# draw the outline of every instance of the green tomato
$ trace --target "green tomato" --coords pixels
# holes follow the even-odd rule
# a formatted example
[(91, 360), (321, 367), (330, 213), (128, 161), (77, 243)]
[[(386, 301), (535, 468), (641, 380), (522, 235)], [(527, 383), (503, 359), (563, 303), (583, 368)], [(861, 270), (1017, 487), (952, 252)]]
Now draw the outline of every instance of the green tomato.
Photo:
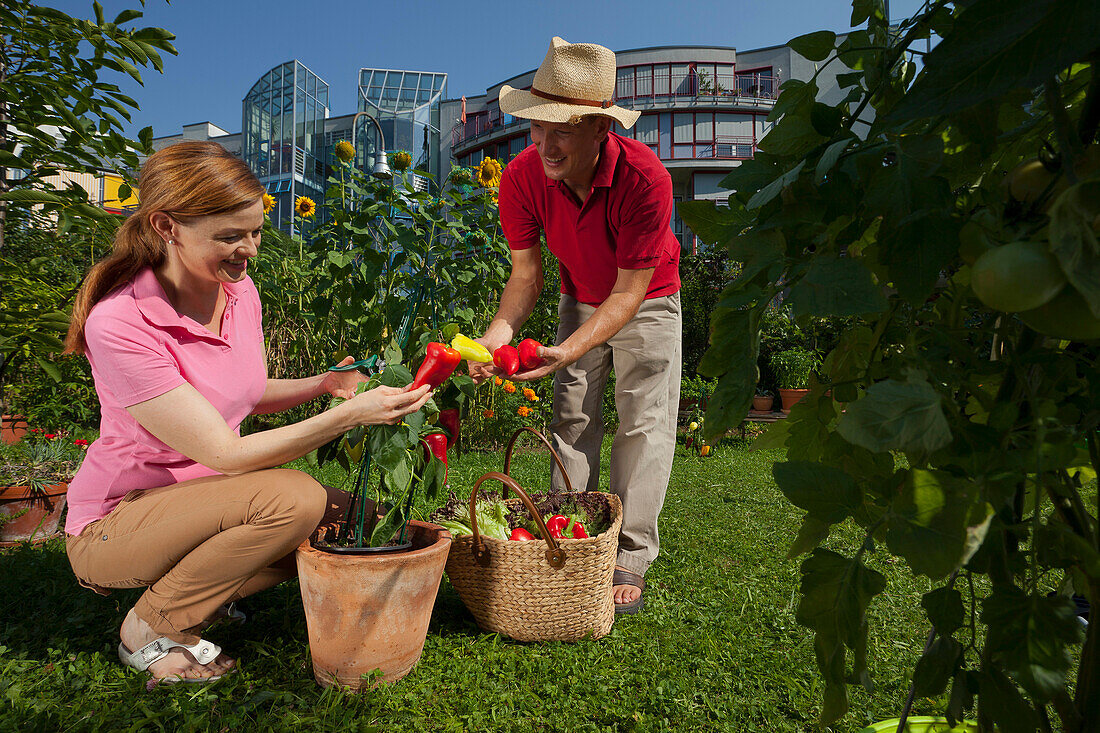
[(1075, 341), (1085, 341), (1100, 338), (1100, 320), (1093, 314), (1084, 298), (1073, 287), (1066, 287), (1055, 298), (1035, 309), (1022, 312), (1018, 315), (1023, 322), (1038, 333), (1060, 339)]
[(974, 263), (971, 275), (971, 285), (978, 298), (989, 307), (1004, 312), (1017, 312), (1035, 309), (1053, 299), (1065, 287), (1066, 279), (1057, 260), (1041, 242), (1017, 241), (1000, 247), (994, 247), (982, 254)]

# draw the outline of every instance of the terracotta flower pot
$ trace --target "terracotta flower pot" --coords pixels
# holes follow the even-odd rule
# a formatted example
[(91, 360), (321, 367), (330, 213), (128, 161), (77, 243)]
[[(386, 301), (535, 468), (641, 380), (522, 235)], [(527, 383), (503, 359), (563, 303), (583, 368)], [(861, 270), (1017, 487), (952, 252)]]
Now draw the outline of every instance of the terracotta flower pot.
[(811, 391), (808, 389), (778, 389), (781, 399), (783, 413), (789, 413), (794, 405), (803, 399)]
[(21, 486), (0, 488), (0, 547), (28, 541), (43, 541), (57, 533), (60, 517), (66, 504), (67, 482), (45, 487), (43, 493), (34, 493), (29, 487)]
[(754, 396), (752, 403), (754, 412), (771, 412), (774, 401), (774, 396)]
[(27, 423), (24, 417), (20, 415), (12, 415), (4, 414), (0, 423), (0, 439), (5, 444), (12, 444), (20, 442), (27, 431)]
[[(405, 676), (417, 663), (421, 656), (432, 611), (451, 543), (450, 533), (438, 526), (413, 520), (409, 525), (412, 548), (404, 551), (367, 554), (339, 554), (318, 550), (309, 539), (298, 548), (296, 556), (315, 679), (321, 686), (344, 686), (359, 690), (364, 684), (363, 676), (380, 669), (380, 682), (393, 682)], [(330, 528), (321, 528), (320, 537)]]

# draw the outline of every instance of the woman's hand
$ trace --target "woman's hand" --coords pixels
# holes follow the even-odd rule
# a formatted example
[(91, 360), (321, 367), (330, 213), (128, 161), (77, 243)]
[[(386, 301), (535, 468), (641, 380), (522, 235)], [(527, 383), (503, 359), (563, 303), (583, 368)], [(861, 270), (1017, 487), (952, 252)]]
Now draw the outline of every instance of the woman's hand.
[[(350, 399), (355, 396), (357, 386), (361, 383), (368, 381), (367, 377), (357, 369), (348, 371), (329, 371), (325, 373), (321, 385), (322, 389), (331, 396), (346, 399)], [(353, 357), (347, 356), (336, 366), (345, 366), (355, 361)]]
[(413, 413), (423, 407), (431, 396), (430, 385), (424, 385), (414, 390), (410, 390), (411, 386), (403, 388), (380, 386), (357, 395), (339, 406), (343, 409), (354, 410), (353, 417), (356, 423), (361, 425), (382, 424), (396, 424), (406, 415)]

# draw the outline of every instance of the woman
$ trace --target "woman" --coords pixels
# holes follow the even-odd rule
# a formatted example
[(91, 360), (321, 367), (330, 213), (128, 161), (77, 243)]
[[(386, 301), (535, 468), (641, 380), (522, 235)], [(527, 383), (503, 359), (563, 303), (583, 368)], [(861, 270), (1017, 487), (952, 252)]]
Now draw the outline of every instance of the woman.
[[(111, 254), (91, 269), (76, 299), (65, 352), (87, 354), (102, 407), (101, 437), (92, 444), (68, 492), (67, 552), (80, 584), (105, 594), (111, 588), (149, 587), (121, 624), (119, 655), (124, 663), (164, 681), (212, 681), (231, 669), (235, 662), (195, 633), (224, 613), (228, 603), (295, 576), (293, 550), (323, 521), (340, 516), (346, 494), (325, 488), (304, 472), (273, 468), (304, 455), (357, 425), (392, 423), (422, 407), (430, 396), (427, 386), (411, 391), (382, 386), (355, 396), (358, 372), (331, 372), (299, 380), (268, 380), (258, 293), (247, 273), (248, 260), (256, 255), (264, 219), (262, 186), (244, 163), (214, 142), (179, 142), (152, 155), (141, 169), (139, 207), (119, 228)], [(326, 394), (350, 398), (333, 409), (295, 424), (242, 438), (238, 429), (245, 416), (285, 410)]]

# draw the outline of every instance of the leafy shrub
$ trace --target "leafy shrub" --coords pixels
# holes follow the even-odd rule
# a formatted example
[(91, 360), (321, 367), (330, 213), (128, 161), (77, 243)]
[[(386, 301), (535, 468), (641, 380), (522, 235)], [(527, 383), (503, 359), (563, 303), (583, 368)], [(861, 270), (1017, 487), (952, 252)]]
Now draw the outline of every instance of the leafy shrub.
[(806, 389), (809, 385), (810, 379), (820, 364), (818, 357), (814, 352), (801, 348), (792, 348), (774, 354), (770, 360), (770, 365), (776, 377), (780, 389)]

